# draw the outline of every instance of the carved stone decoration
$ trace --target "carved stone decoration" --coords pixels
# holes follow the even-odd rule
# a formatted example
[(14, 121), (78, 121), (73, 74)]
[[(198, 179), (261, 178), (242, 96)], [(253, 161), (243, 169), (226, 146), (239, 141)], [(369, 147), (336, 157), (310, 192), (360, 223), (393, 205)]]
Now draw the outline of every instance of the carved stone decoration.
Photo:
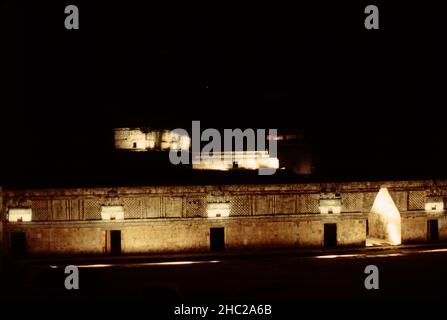
[(341, 196), (339, 193), (335, 192), (326, 192), (324, 191), (320, 193), (319, 205), (320, 213), (323, 214), (340, 214), (341, 212), (341, 208), (342, 204), (341, 200)]
[(7, 209), (8, 208), (31, 208), (32, 203), (31, 199), (28, 199), (21, 196), (16, 196), (12, 198), (9, 198), (6, 202)]
[(118, 193), (116, 190), (112, 189), (113, 190), (110, 190), (104, 200), (103, 205), (104, 206), (122, 206), (124, 205), (123, 202), (118, 195)]

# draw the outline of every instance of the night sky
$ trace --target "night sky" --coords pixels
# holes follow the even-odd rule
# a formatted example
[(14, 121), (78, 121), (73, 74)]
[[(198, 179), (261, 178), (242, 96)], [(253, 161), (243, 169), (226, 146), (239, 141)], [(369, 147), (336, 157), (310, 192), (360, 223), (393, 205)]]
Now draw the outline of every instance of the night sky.
[[(7, 70), (1, 106), (1, 133), (2, 143), (0, 183), (13, 187), (105, 184), (158, 183), (179, 177), (177, 170), (148, 155), (138, 157), (118, 155), (112, 149), (112, 128), (116, 126), (191, 127), (191, 120), (201, 120), (203, 127), (296, 129), (302, 131), (314, 154), (316, 169), (314, 180), (406, 179), (447, 177), (443, 142), (447, 132), (441, 109), (446, 105), (441, 94), (445, 81), (440, 75), (441, 48), (446, 37), (438, 35), (443, 18), (435, 1), (411, 4), (407, 1), (324, 1), (294, 4), (272, 2), (264, 4), (170, 4), (166, 6), (125, 2), (75, 1), (8, 1), (2, 4), (1, 15), (4, 48), (14, 48), (7, 51)], [(64, 7), (70, 4), (78, 5), (80, 12), (80, 30), (64, 30)], [(380, 30), (364, 29), (364, 9), (367, 4), (376, 4), (380, 11)]]

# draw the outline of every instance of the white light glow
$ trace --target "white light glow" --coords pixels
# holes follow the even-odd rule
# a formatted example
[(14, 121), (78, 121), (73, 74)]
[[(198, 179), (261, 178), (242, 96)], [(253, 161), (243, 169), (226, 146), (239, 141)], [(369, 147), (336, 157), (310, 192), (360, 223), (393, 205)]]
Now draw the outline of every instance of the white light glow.
[[(176, 261), (156, 262), (128, 263), (106, 264), (92, 264), (76, 265), (76, 267), (81, 268), (100, 268), (121, 267), (134, 267), (157, 266), (171, 266), (182, 265), (205, 264), (213, 264), (222, 262), (218, 260), (213, 260), (209, 261), (205, 260), (206, 261)], [(50, 265), (49, 267), (52, 269), (65, 268), (65, 265)]]
[(138, 129), (124, 128), (118, 128), (114, 130), (115, 138), (115, 149), (126, 149), (134, 151), (144, 151), (146, 148), (146, 134), (142, 132), (142, 131)]
[(207, 216), (210, 218), (216, 218), (229, 217), (230, 213), (230, 204), (228, 203), (208, 203), (207, 210)]
[(214, 170), (229, 170), (234, 168), (234, 164), (237, 164), (237, 168), (244, 169), (249, 169), (253, 170), (263, 168), (268, 168), (279, 169), (279, 159), (276, 157), (270, 157), (269, 151), (230, 151), (228, 152), (213, 152), (213, 156), (203, 153), (199, 153), (193, 154), (193, 169)]
[(340, 214), (341, 212), (341, 199), (320, 199), (319, 205), (319, 209), (321, 214)]
[[(373, 204), (370, 215), (371, 219), (369, 219), (371, 224), (375, 221), (377, 235), (371, 235), (385, 240), (389, 242), (393, 245), (397, 245), (401, 244), (401, 219), (400, 214), (391, 196), (386, 188), (381, 188), (378, 193)], [(371, 225), (370, 231), (374, 231)]]
[(125, 150), (137, 152), (151, 151), (159, 149), (162, 150), (179, 150), (188, 151), (191, 144), (191, 140), (189, 136), (180, 134), (166, 130), (156, 130), (148, 131), (137, 128), (114, 128), (115, 149), (120, 150)]
[(442, 198), (440, 197), (428, 197), (426, 200), (425, 207), (425, 211), (428, 212), (442, 212), (444, 209), (444, 203)]
[(112, 264), (91, 264), (87, 265), (79, 265), (76, 267), (81, 268), (104, 268), (111, 267), (114, 265)]
[(8, 221), (11, 222), (28, 222), (32, 221), (32, 209), (30, 208), (10, 208), (8, 212)]
[(102, 220), (123, 220), (124, 218), (124, 207), (122, 206), (102, 206), (101, 209), (101, 216)]
[[(395, 257), (406, 256), (406, 254), (404, 253), (390, 253), (388, 254), (374, 254), (373, 257)], [(367, 256), (370, 257), (372, 256)]]
[(416, 251), (419, 253), (434, 253), (443, 252), (447, 252), (447, 249), (426, 249), (428, 250), (424, 250)]
[(210, 261), (179, 261), (165, 262), (161, 262), (143, 263), (136, 265), (138, 266), (164, 266), (179, 265), (183, 265), (202, 264), (217, 263), (221, 262), (217, 260), (214, 260)]
[(339, 255), (324, 255), (322, 256), (317, 256), (314, 258), (323, 259), (333, 259), (339, 257)]
[(360, 258), (366, 256), (365, 254), (346, 254), (342, 255), (327, 255), (317, 256), (314, 258), (323, 259), (327, 259), (344, 258)]
[(373, 258), (394, 257), (398, 257), (407, 255), (404, 253), (378, 253), (380, 254), (374, 253), (370, 253), (366, 254), (364, 253), (360, 253), (358, 254), (351, 254), (331, 255), (326, 255), (316, 256), (313, 258), (322, 259), (334, 259), (353, 258), (358, 259)]

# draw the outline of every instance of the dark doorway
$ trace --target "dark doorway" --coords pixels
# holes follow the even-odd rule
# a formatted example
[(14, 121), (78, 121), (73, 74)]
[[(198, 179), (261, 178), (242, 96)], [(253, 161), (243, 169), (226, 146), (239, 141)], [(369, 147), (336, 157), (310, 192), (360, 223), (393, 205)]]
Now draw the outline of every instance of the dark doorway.
[(112, 230), (110, 231), (111, 243), (111, 247), (110, 254), (114, 256), (120, 255), (121, 253), (121, 231), (119, 230)]
[(428, 241), (431, 242), (436, 242), (439, 240), (438, 221), (439, 220), (428, 220), (427, 225), (428, 230), (427, 231), (428, 237)]
[(337, 228), (335, 223), (331, 223), (329, 224), (324, 224), (324, 247), (336, 247), (337, 243)]
[(225, 243), (224, 228), (222, 227), (220, 228), (210, 228), (210, 250), (213, 251), (224, 251), (225, 249)]
[(26, 232), (14, 232), (12, 233), (11, 234), (11, 252), (12, 256), (18, 258), (25, 257), (27, 252), (26, 236)]

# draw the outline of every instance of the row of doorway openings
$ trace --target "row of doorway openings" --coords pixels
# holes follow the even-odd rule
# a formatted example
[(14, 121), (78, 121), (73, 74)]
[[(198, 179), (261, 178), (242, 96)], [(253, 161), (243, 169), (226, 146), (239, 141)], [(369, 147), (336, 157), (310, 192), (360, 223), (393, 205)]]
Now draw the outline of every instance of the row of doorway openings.
[[(10, 238), (10, 244), (11, 252), (12, 256), (20, 258), (21, 257), (25, 257), (27, 253), (27, 247), (26, 232), (12, 232)], [(121, 230), (111, 230), (109, 234), (110, 234), (110, 241), (107, 241), (109, 250), (106, 251), (111, 255), (116, 256), (121, 254)]]
[[(225, 250), (225, 238), (224, 227), (218, 228), (210, 228), (210, 250), (214, 252), (217, 251), (221, 251)], [(328, 224), (324, 224), (324, 247), (337, 247), (337, 227), (336, 223), (330, 223)]]
[[(212, 252), (221, 251), (225, 251), (225, 232), (223, 226), (218, 228), (210, 228), (210, 249)], [(335, 247), (337, 244), (337, 225), (334, 223), (324, 224), (324, 247)]]
[[(26, 240), (26, 232), (11, 232), (11, 254), (16, 257), (22, 257), (26, 256), (26, 249), (27, 245)], [(225, 251), (225, 227), (217, 227), (215, 228), (210, 228), (210, 250), (213, 252)], [(328, 223), (324, 225), (324, 247), (337, 247), (337, 223)], [(113, 256), (121, 255), (121, 230), (111, 230), (110, 233), (109, 250), (106, 250)], [(439, 241), (439, 228), (437, 219), (432, 219), (427, 221), (427, 240), (430, 242), (435, 242)], [(366, 225), (368, 234), (368, 222)]]
[[(218, 228), (210, 228), (210, 249), (212, 252), (225, 251), (225, 235), (223, 226)], [(110, 230), (110, 241), (106, 241), (108, 247), (106, 251), (110, 253), (113, 257), (121, 254), (121, 230)]]
[[(214, 252), (225, 251), (225, 227), (216, 227), (214, 228), (210, 228), (210, 251)], [(337, 247), (337, 227), (336, 223), (330, 223), (328, 224), (324, 224), (324, 247)], [(110, 255), (121, 255), (121, 230), (110, 230)]]
[[(11, 235), (10, 248), (11, 246), (11, 254), (15, 257), (25, 257), (26, 255), (27, 249), (26, 232), (12, 232)], [(106, 252), (113, 256), (121, 255), (122, 248), (121, 247), (121, 230), (112, 230), (106, 235), (110, 238), (106, 240)], [(223, 227), (219, 228), (210, 228), (210, 250), (214, 252), (223, 251), (225, 250), (225, 237), (224, 228)]]
[[(223, 227), (219, 228), (210, 228), (210, 250), (214, 252), (223, 251), (225, 250), (225, 237), (224, 228)], [(108, 251), (112, 256), (116, 256), (121, 254), (121, 230), (111, 230), (110, 233), (110, 246)]]
[[(224, 227), (219, 227), (217, 228), (210, 228), (210, 250), (213, 252), (225, 251), (225, 231)], [(13, 232), (11, 235), (11, 253), (17, 257), (22, 257), (26, 255), (26, 234), (23, 232)], [(107, 252), (113, 256), (117, 256), (121, 254), (121, 230), (111, 230), (109, 234), (110, 240), (106, 241), (107, 245)], [(335, 247), (337, 244), (336, 237), (337, 239), (337, 227), (335, 223), (333, 224), (324, 224), (324, 247)]]
[[(210, 228), (210, 247), (211, 251), (222, 251), (225, 249), (224, 232), (224, 228)], [(337, 246), (337, 223), (328, 223), (324, 225), (324, 236), (323, 243), (324, 247), (329, 248)], [(427, 221), (427, 238), (428, 242), (439, 242), (439, 228), (437, 219), (432, 219)], [(369, 234), (368, 225), (368, 221), (366, 221), (367, 235)]]

